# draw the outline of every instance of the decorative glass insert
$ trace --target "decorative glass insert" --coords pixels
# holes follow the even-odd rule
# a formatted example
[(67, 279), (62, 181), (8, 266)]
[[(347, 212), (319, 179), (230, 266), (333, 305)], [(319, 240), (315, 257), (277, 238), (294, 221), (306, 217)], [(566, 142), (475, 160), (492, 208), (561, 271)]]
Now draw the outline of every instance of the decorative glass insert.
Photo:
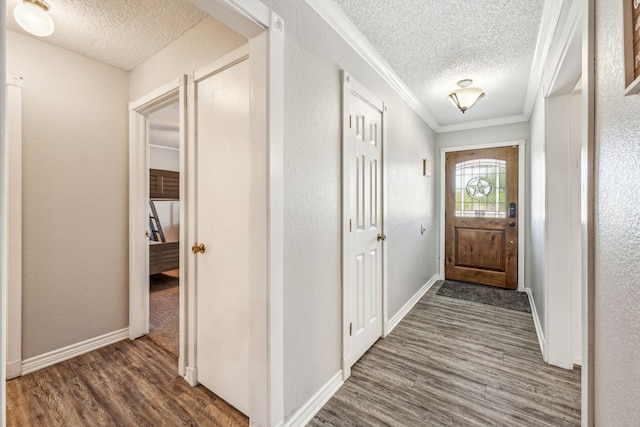
[(495, 159), (478, 159), (459, 163), (456, 166), (455, 216), (462, 217), (506, 218), (506, 161)]

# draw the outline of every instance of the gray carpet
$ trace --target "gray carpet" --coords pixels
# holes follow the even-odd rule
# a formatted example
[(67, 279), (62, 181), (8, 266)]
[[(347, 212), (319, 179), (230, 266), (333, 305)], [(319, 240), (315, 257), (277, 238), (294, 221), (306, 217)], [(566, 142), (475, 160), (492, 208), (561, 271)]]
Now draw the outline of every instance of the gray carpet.
[(174, 270), (150, 276), (149, 323), (149, 338), (163, 348), (177, 357), (179, 357), (179, 341), (178, 337), (179, 317), (179, 274), (178, 270)]
[(531, 312), (531, 310), (527, 294), (516, 290), (512, 290), (457, 281), (445, 280), (435, 294), (439, 295), (471, 301), (524, 312)]

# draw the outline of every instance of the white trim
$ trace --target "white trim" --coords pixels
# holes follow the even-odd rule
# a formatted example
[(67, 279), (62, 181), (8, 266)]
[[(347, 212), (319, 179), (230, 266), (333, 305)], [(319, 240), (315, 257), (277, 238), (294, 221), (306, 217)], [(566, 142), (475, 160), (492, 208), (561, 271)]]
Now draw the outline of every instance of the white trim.
[[(7, 331), (6, 316), (0, 314), (0, 408), (2, 408), (0, 414), (0, 427), (4, 427), (6, 424), (5, 416), (6, 400), (6, 373)], [(3, 171), (6, 171), (6, 116), (4, 113), (6, 110), (6, 85), (1, 85), (0, 90), (0, 131), (0, 163)], [(6, 81), (7, 76), (6, 63), (6, 15), (6, 0), (0, 0), (0, 8), (3, 12), (0, 16), (0, 27), (4, 29), (0, 33), (0, 81)], [(6, 181), (4, 173), (0, 173), (0, 241), (5, 242), (7, 238), (6, 235), (6, 188), (5, 190)], [(7, 307), (6, 293), (7, 289), (6, 276), (0, 273), (0, 313), (6, 313)], [(0, 244), (0, 272), (4, 272), (7, 264), (6, 252), (4, 244)]]
[(7, 380), (11, 379), (16, 378), (22, 375), (22, 360), (15, 360), (13, 361), (7, 361), (6, 366), (6, 378)]
[[(387, 145), (388, 111), (387, 107), (383, 102), (382, 115), (382, 157), (382, 169), (381, 173), (382, 185), (381, 204), (382, 202), (382, 234), (386, 234), (385, 223), (387, 216), (387, 202), (386, 198), (388, 186), (387, 173)], [(381, 335), (384, 339), (390, 332), (387, 325), (389, 315), (388, 308), (388, 246), (383, 244), (382, 257), (382, 314), (383, 318)]]
[(418, 302), (439, 279), (439, 275), (435, 274), (420, 289), (393, 317), (389, 322), (385, 325), (387, 330), (387, 335), (393, 331), (393, 330), (400, 322), (412, 309)]
[(452, 152), (478, 149), (497, 148), (518, 145), (519, 149), (518, 194), (518, 284), (517, 289), (522, 292), (525, 287), (525, 231), (527, 227), (526, 216), (528, 195), (525, 195), (526, 165), (526, 141), (523, 139), (518, 140), (453, 147), (447, 147), (441, 148), (440, 163), (440, 239), (439, 255), (440, 265), (439, 276), (443, 281), (445, 278), (445, 199), (446, 194), (445, 187), (446, 172), (445, 167), (445, 157), (447, 152)]
[[(264, 41), (266, 48), (257, 42), (250, 41), (252, 60), (254, 64), (261, 63), (268, 70), (265, 94), (267, 105), (266, 111), (261, 115), (253, 113), (253, 120), (264, 120), (267, 133), (264, 147), (268, 149), (267, 158), (268, 171), (267, 176), (267, 249), (266, 305), (263, 317), (268, 325), (264, 339), (267, 353), (263, 363), (268, 366), (266, 370), (258, 364), (250, 372), (253, 389), (262, 382), (267, 388), (267, 399), (265, 403), (269, 425), (276, 426), (284, 423), (284, 304), (284, 139), (284, 77), (285, 73), (284, 50), (285, 24), (280, 16), (271, 10), (270, 21), (270, 28)], [(264, 372), (265, 378), (260, 378), (256, 381), (256, 373)]]
[(2, 273), (6, 289), (7, 304), (5, 321), (7, 326), (6, 335), (6, 373), (8, 378), (13, 378), (21, 375), (22, 345), (22, 269), (23, 265), (22, 224), (22, 156), (23, 135), (22, 104), (22, 78), (17, 76), (8, 76), (6, 87), (6, 111), (4, 119), (6, 120), (4, 171), (4, 221), (5, 239), (3, 243), (5, 266)]
[(246, 61), (249, 57), (249, 44), (247, 43), (216, 59), (209, 64), (193, 72), (193, 78), (196, 83), (212, 75), (217, 74), (236, 65), (241, 62)]
[(525, 288), (524, 290), (528, 297), (532, 313), (532, 315), (541, 352), (544, 360), (546, 351), (546, 342), (543, 329), (540, 320), (535, 304), (534, 298), (530, 288)]
[(22, 364), (22, 375), (24, 375), (81, 355), (101, 348), (128, 338), (129, 334), (128, 328), (125, 328), (96, 337), (65, 347), (37, 356), (24, 360)]
[(193, 367), (189, 366), (187, 366), (185, 370), (185, 375), (184, 377), (188, 384), (194, 387), (198, 385), (197, 374), (197, 369)]
[(243, 36), (248, 39), (256, 37), (271, 25), (271, 20), (270, 9), (258, 0), (189, 0), (194, 4)]
[(530, 119), (522, 114), (519, 115), (509, 116), (485, 120), (463, 123), (452, 125), (447, 125), (441, 126), (437, 129), (437, 133), (442, 133), (489, 127), (525, 122), (526, 122)]
[(342, 379), (342, 373), (340, 370), (308, 400), (285, 424), (285, 427), (298, 427), (307, 425), (324, 405), (328, 402), (344, 383)]
[(323, 0), (305, 0), (306, 3), (332, 28), (345, 40), (347, 44), (353, 48), (357, 54), (361, 56), (370, 67), (382, 77), (382, 78), (436, 133), (439, 132), (440, 125), (426, 108), (374, 48), (360, 31), (346, 16), (335, 2)]
[[(148, 227), (149, 173), (148, 114), (180, 99), (180, 91), (184, 84), (185, 77), (179, 77), (170, 82), (129, 104), (130, 111), (129, 164), (129, 327), (130, 339), (138, 338), (148, 333), (149, 323), (149, 270)], [(180, 201), (180, 217), (184, 217), (183, 212), (183, 202)], [(183, 131), (181, 130), (181, 145), (183, 145), (182, 139)], [(181, 291), (185, 286), (180, 286)], [(182, 169), (179, 173), (184, 174)], [(181, 240), (180, 246), (184, 245)]]
[(539, 88), (542, 83), (544, 75), (545, 67), (550, 51), (552, 43), (559, 21), (562, 11), (563, 6), (566, 0), (545, 0), (540, 28), (537, 41), (529, 78), (529, 82), (523, 106), (523, 114), (528, 121), (531, 116)]

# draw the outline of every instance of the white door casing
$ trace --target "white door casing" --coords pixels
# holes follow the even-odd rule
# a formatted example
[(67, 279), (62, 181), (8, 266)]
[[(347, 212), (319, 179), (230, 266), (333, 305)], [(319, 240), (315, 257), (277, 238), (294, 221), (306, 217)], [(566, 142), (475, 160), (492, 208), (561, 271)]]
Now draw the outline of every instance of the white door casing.
[[(130, 104), (130, 144), (129, 221), (129, 257), (130, 261), (129, 278), (130, 283), (129, 332), (130, 339), (138, 338), (148, 333), (149, 323), (149, 246), (148, 236), (149, 218), (149, 166), (148, 115), (174, 102), (179, 101), (180, 127), (180, 173), (182, 178), (185, 172), (184, 155), (186, 143), (186, 134), (184, 125), (186, 118), (185, 92), (187, 76), (181, 76)], [(182, 370), (184, 365), (183, 320), (180, 325), (180, 364)], [(181, 273), (180, 282), (180, 300), (184, 298), (185, 279)], [(184, 196), (180, 199), (180, 217), (183, 217), (185, 206)], [(180, 248), (184, 246), (184, 233), (181, 226), (180, 237)], [(184, 182), (181, 178), (181, 194), (183, 194)], [(179, 253), (183, 254), (185, 250), (181, 249)], [(181, 304), (180, 311), (184, 311)], [(182, 270), (182, 258), (180, 267)]]
[(197, 381), (201, 383), (245, 414), (249, 414), (249, 325), (251, 313), (250, 288), (250, 235), (251, 150), (249, 114), (250, 98), (248, 48), (234, 51), (242, 56), (221, 68), (197, 72), (195, 80), (196, 92), (195, 154), (196, 198), (192, 200), (196, 221), (189, 224), (194, 227), (195, 243), (204, 244), (205, 252), (192, 255), (195, 259), (196, 319), (196, 343)]
[(384, 105), (345, 72), (343, 76), (343, 208), (345, 225), (343, 231), (343, 295), (344, 325), (343, 378), (349, 378), (351, 366), (382, 336), (384, 319), (383, 306), (383, 285), (384, 241), (383, 212), (383, 131)]
[(22, 241), (22, 78), (17, 76), (9, 76), (5, 87), (6, 91), (6, 136), (5, 157), (3, 167), (5, 183), (4, 203), (6, 207), (4, 229), (6, 233), (4, 252), (5, 259), (3, 272), (6, 285), (6, 321), (7, 329), (6, 370), (7, 378), (13, 378), (22, 375)]

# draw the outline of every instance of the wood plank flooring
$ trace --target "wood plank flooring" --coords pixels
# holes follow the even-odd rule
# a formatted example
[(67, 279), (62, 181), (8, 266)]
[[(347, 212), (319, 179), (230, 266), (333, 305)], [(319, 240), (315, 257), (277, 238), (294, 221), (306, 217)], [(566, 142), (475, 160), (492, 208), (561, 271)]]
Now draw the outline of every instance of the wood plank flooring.
[(437, 295), (438, 281), (387, 338), (379, 340), (352, 368), (352, 376), (308, 425), (313, 427), (348, 426), (580, 426), (580, 368), (570, 371), (545, 364), (542, 360), (531, 314)]
[(249, 426), (248, 418), (202, 386), (190, 387), (182, 377), (177, 375), (177, 358), (146, 338), (133, 341), (126, 340), (7, 382), (7, 404), (6, 413), (8, 426), (70, 426), (229, 426)]

